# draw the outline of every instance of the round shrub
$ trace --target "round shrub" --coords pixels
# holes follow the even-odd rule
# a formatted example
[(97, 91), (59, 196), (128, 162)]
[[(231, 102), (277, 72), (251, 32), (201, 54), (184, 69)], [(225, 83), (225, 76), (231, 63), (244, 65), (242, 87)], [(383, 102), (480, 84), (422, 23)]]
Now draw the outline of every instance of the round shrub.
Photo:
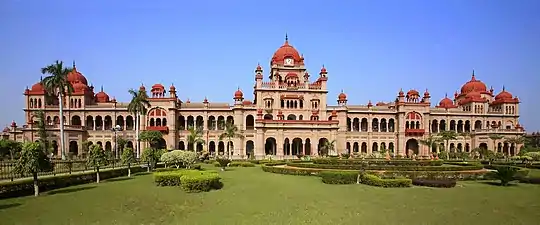
[(359, 174), (358, 172), (346, 171), (324, 171), (318, 174), (322, 178), (322, 182), (328, 184), (353, 184), (357, 183)]
[(209, 191), (213, 189), (219, 189), (223, 186), (220, 180), (219, 174), (215, 173), (203, 173), (196, 175), (190, 175), (182, 176), (180, 179), (182, 189), (187, 192), (198, 192)]
[(437, 180), (417, 179), (412, 179), (412, 184), (418, 186), (423, 186), (441, 188), (451, 188), (456, 186), (456, 180)]

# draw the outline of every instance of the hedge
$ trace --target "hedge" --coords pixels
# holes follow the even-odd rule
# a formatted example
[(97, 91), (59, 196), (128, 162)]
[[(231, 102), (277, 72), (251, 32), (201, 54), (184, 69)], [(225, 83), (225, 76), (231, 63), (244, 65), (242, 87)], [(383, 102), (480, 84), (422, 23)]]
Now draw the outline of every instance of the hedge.
[[(468, 180), (478, 180), (485, 179), (485, 175), (489, 172), (487, 171), (366, 171), (366, 173), (372, 174), (376, 174), (386, 178), (398, 177), (413, 178), (436, 179), (445, 179)], [(293, 175), (312, 176), (310, 175), (318, 176), (320, 172), (329, 171), (339, 171), (341, 170), (332, 170), (305, 168), (283, 167), (275, 167), (269, 164), (261, 166), (263, 171), (268, 172), (280, 174)], [(342, 171), (340, 172), (356, 172), (354, 171)]]
[(251, 163), (253, 162), (245, 161), (234, 161), (229, 164), (229, 167), (255, 167), (255, 164)]
[(347, 171), (323, 171), (318, 174), (322, 179), (322, 182), (328, 184), (353, 184), (357, 183), (359, 172)]
[(159, 186), (180, 186), (184, 191), (189, 192), (195, 192), (208, 191), (214, 189), (220, 189), (223, 185), (220, 180), (219, 174), (215, 171), (211, 171), (189, 170), (180, 169), (171, 171), (155, 172), (154, 175), (154, 182)]
[(523, 183), (536, 184), (540, 184), (540, 177), (521, 177), (517, 179), (520, 181), (518, 182)]
[(377, 165), (373, 165), (367, 166), (359, 164), (320, 164), (298, 163), (287, 163), (288, 166), (302, 168), (330, 169), (347, 170), (366, 170), (389, 171), (465, 171), (480, 170), (484, 168), (482, 165), (458, 166), (393, 166)]
[(376, 165), (399, 166), (439, 166), (443, 165), (443, 160), (432, 160), (434, 161), (428, 160), (372, 160), (350, 159), (345, 159), (323, 158), (313, 159), (313, 163), (318, 164), (344, 165)]
[(420, 179), (412, 179), (412, 184), (418, 186), (436, 187), (439, 188), (451, 188), (456, 186), (457, 181), (455, 180), (443, 179), (445, 180), (438, 180)]
[(362, 174), (360, 177), (360, 182), (367, 185), (374, 186), (389, 188), (396, 187), (410, 187), (412, 183), (411, 179), (403, 178), (395, 178), (385, 179), (373, 174)]
[[(87, 183), (92, 183), (96, 181), (96, 172), (92, 171), (83, 172), (70, 174), (63, 174), (51, 176), (38, 177), (38, 183), (40, 192), (76, 185)], [(33, 180), (25, 178), (20, 180), (0, 182), (0, 199), (4, 198), (31, 195), (34, 193)], [(117, 168), (111, 169), (100, 170), (100, 179), (103, 180), (116, 177), (127, 176), (127, 168)], [(146, 168), (136, 166), (131, 168), (131, 173), (145, 172)]]

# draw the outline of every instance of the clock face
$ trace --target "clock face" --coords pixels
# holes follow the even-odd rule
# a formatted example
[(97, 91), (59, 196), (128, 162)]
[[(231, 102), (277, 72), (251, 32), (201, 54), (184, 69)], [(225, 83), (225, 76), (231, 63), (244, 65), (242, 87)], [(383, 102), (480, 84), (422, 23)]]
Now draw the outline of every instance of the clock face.
[(285, 60), (285, 65), (293, 65), (294, 64), (294, 60), (292, 58), (288, 58), (286, 59)]

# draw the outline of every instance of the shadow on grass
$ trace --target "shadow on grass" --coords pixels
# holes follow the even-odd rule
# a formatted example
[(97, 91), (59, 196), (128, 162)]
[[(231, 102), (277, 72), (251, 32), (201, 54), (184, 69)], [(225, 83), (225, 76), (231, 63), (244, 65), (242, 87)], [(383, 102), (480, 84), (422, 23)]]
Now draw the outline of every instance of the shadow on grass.
[[(493, 186), (498, 186), (503, 187), (500, 182), (501, 181), (482, 181), (484, 182), (479, 182), (481, 183)], [(508, 185), (507, 183), (507, 186), (504, 187), (517, 186), (517, 184), (515, 183), (509, 183)]]
[(67, 188), (66, 189), (54, 190), (48, 192), (47, 194), (49, 195), (62, 194), (67, 193), (71, 193), (81, 191), (92, 189), (97, 187), (93, 186), (87, 186), (85, 187)]
[(152, 172), (140, 172), (138, 173), (132, 174), (132, 176), (141, 176), (145, 175), (152, 174)]
[(125, 176), (127, 177), (123, 177), (111, 178), (104, 181), (106, 182), (112, 182), (123, 181), (132, 179), (132, 177), (129, 177)]
[(12, 203), (8, 204), (0, 205), (0, 210), (11, 208), (16, 207), (22, 205), (19, 203)]

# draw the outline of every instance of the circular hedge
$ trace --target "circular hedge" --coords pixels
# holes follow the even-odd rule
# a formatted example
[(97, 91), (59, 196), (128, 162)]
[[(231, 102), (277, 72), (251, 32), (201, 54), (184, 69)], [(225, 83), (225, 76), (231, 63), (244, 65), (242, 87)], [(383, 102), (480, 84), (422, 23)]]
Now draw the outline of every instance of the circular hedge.
[(287, 166), (299, 168), (329, 169), (346, 170), (364, 170), (387, 171), (471, 171), (484, 169), (482, 165), (451, 166), (419, 166), (409, 165), (405, 166), (391, 165), (386, 165), (352, 164), (336, 164), (298, 163), (287, 163)]
[(342, 165), (377, 165), (398, 166), (439, 166), (443, 165), (444, 161), (442, 160), (387, 160), (365, 159), (346, 159), (324, 158), (314, 159), (312, 160), (314, 164), (319, 164)]

